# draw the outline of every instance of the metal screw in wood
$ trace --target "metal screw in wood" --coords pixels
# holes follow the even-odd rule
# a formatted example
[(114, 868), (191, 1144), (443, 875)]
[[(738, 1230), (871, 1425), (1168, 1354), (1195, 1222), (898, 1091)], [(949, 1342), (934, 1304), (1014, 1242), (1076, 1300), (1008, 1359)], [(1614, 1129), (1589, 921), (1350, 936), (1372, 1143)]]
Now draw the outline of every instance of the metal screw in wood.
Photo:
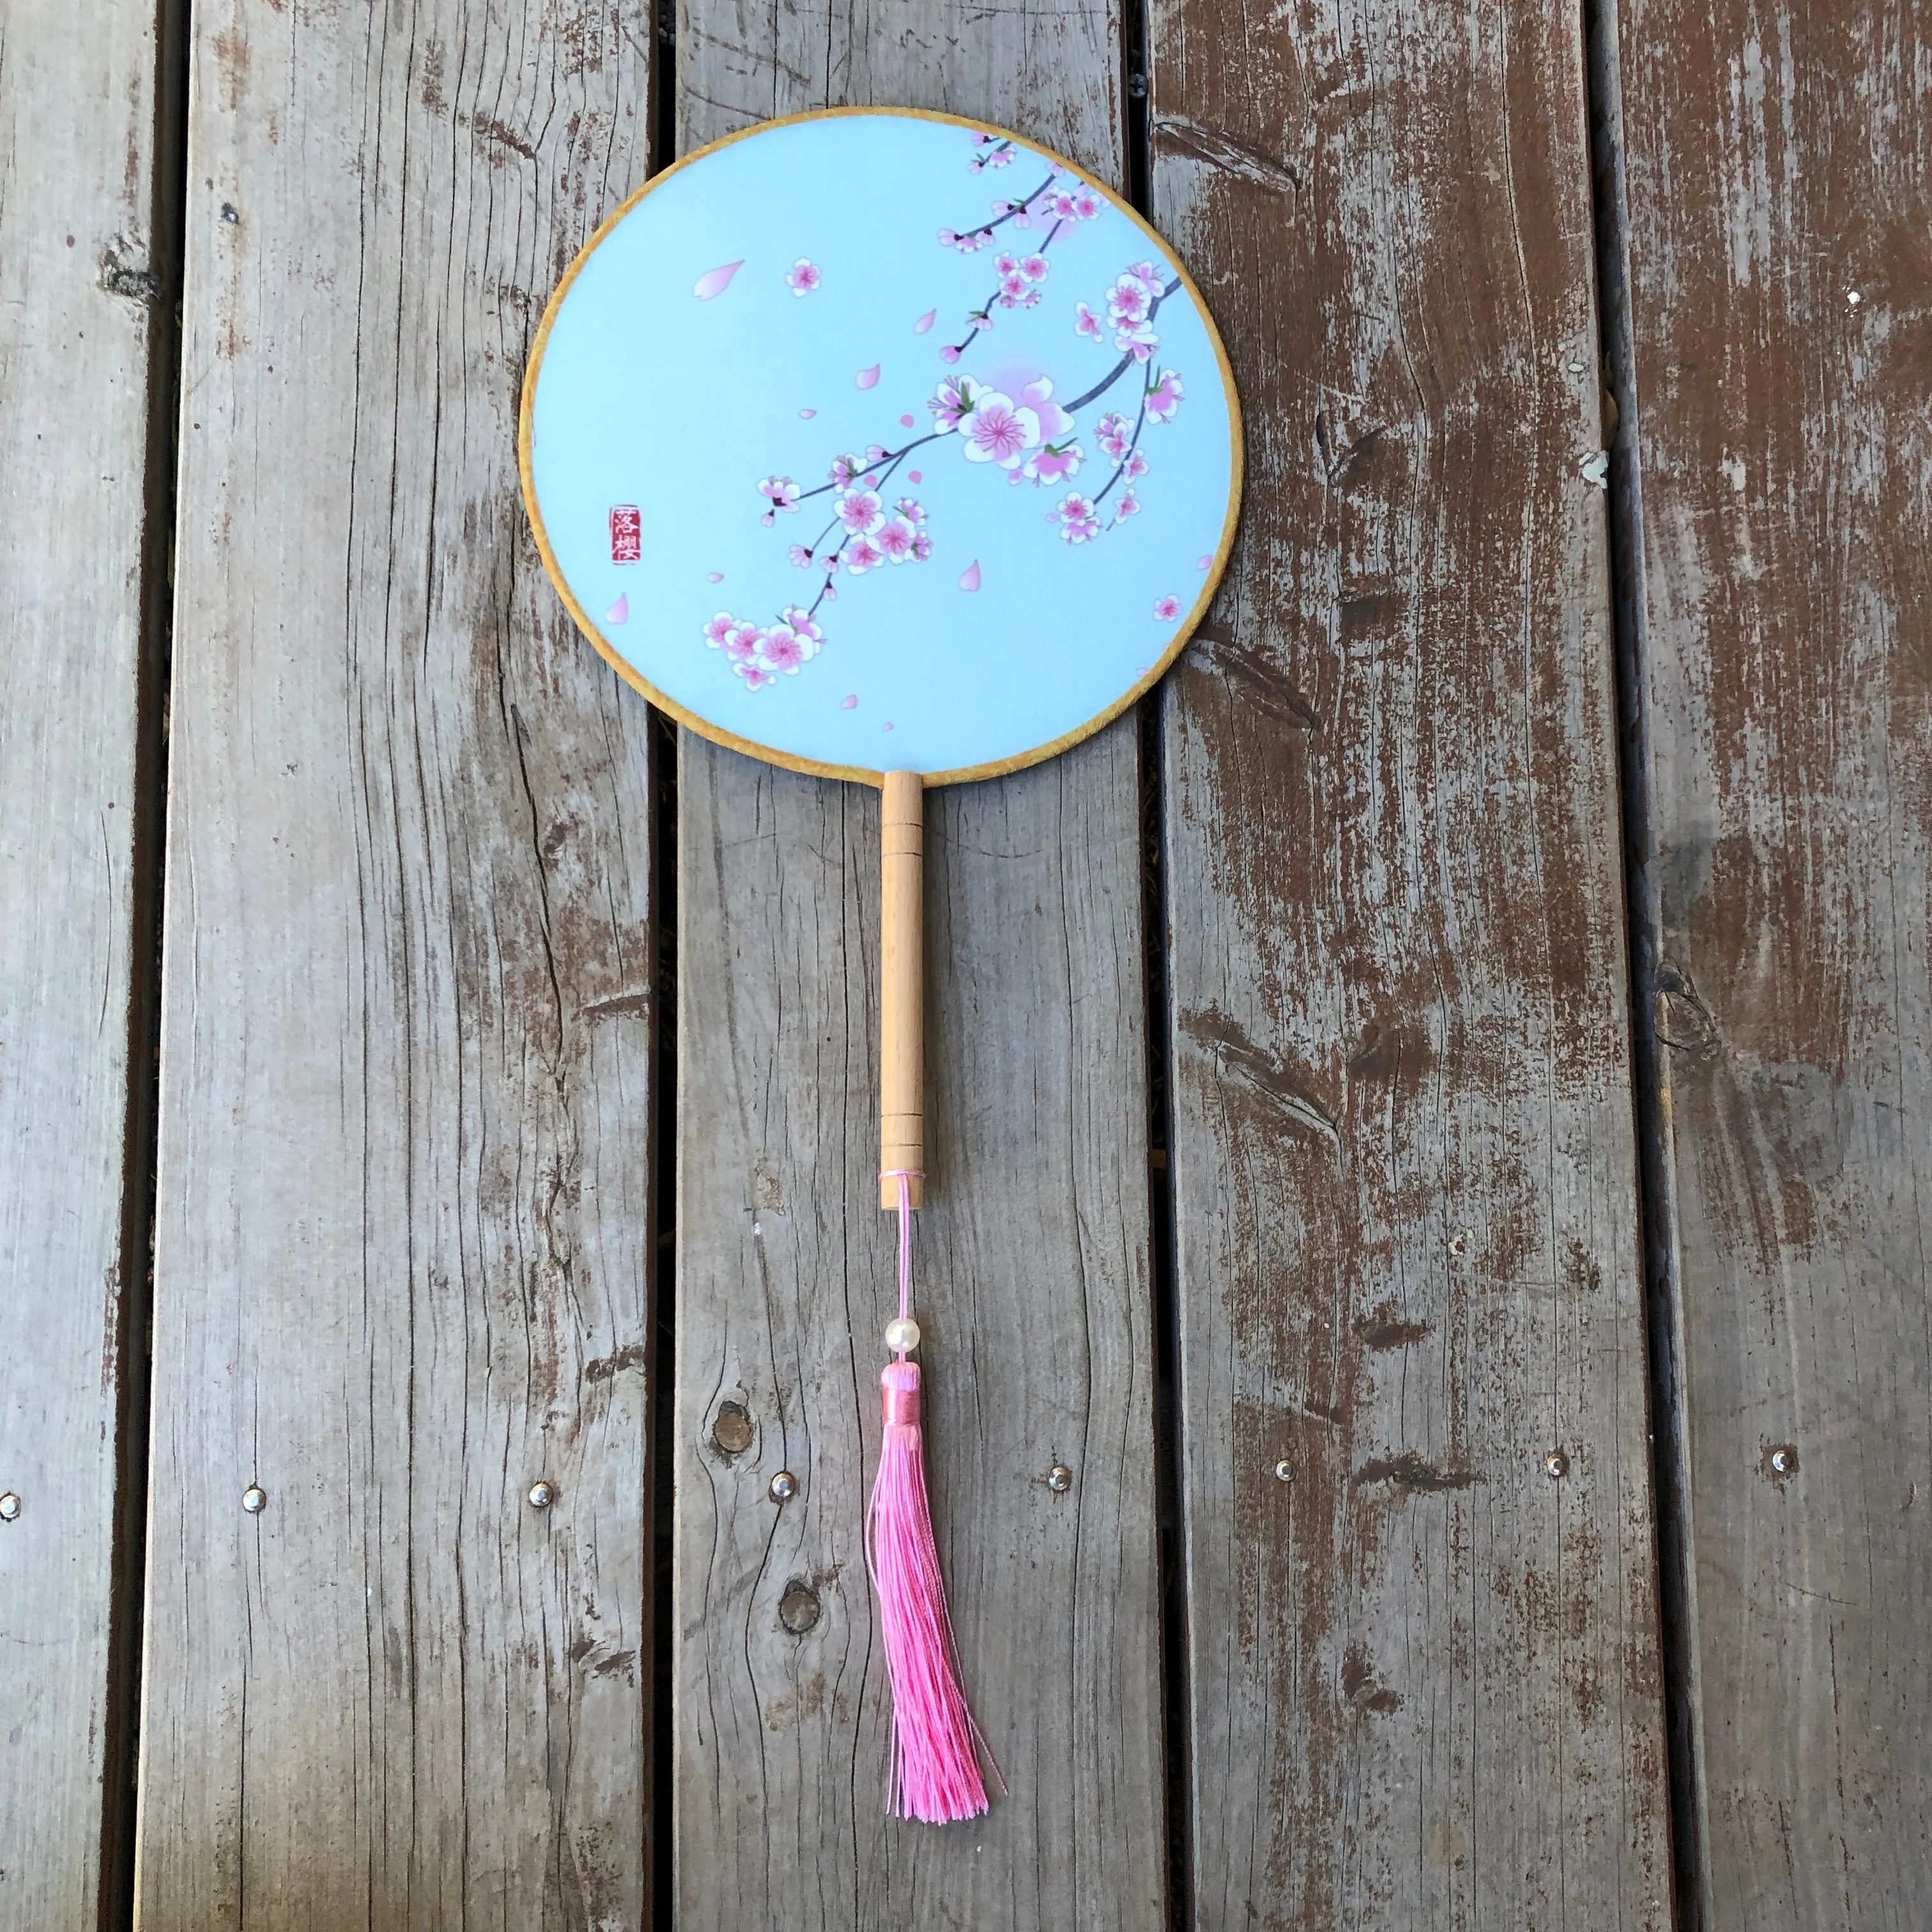
[(1570, 1463), (1568, 1454), (1560, 1450), (1553, 1450), (1545, 1456), (1544, 1466), (1546, 1474), (1552, 1479), (1561, 1479), (1568, 1474)]
[(245, 1512), (252, 1515), (261, 1514), (265, 1508), (267, 1500), (266, 1491), (258, 1485), (251, 1484), (244, 1492), (242, 1498), (242, 1506)]
[(1795, 1446), (1781, 1445), (1772, 1450), (1768, 1460), (1772, 1472), (1780, 1476), (1788, 1476), (1796, 1473), (1798, 1467), (1798, 1458)]
[(1288, 1459), (1284, 1458), (1277, 1461), (1274, 1466), (1274, 1475), (1278, 1481), (1286, 1483), (1291, 1480), (1292, 1474), (1292, 1464)]
[(1064, 1464), (1056, 1464), (1051, 1468), (1047, 1478), (1048, 1487), (1055, 1493), (1064, 1493), (1070, 1490), (1074, 1478), (1071, 1468)]
[(22, 1500), (18, 1494), (10, 1490), (0, 1495), (0, 1520), (10, 1522), (17, 1520), (21, 1512)]
[(799, 1487), (797, 1479), (790, 1471), (782, 1469), (773, 1476), (769, 1486), (769, 1494), (774, 1502), (782, 1504), (790, 1500), (797, 1494)]
[(540, 1480), (532, 1485), (528, 1492), (527, 1499), (530, 1507), (540, 1510), (548, 1508), (556, 1499), (556, 1492), (553, 1485), (546, 1480)]

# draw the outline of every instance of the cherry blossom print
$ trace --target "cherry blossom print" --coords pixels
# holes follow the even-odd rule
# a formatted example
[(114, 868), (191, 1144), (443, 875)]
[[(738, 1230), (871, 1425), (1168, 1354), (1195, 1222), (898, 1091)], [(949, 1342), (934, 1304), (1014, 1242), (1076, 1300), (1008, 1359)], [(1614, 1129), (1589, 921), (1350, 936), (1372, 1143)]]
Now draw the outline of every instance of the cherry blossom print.
[(1125, 418), (1118, 412), (1110, 412), (1102, 416), (1095, 430), (1096, 440), (1103, 452), (1117, 464), (1124, 459), (1132, 438), (1130, 426)]
[(808, 567), (814, 560), (814, 552), (808, 548), (794, 542), (788, 548), (788, 560), (794, 567), (802, 568)]
[(1130, 488), (1123, 491), (1115, 508), (1110, 526), (1117, 526), (1131, 516), (1138, 513), (1141, 508), (1136, 492)]
[(1145, 454), (1136, 446), (1130, 451), (1120, 467), (1124, 478), (1130, 482), (1146, 474), (1149, 466)]
[(748, 688), (754, 692), (775, 681), (772, 674), (754, 662), (747, 662), (734, 664), (733, 668), (736, 674), (743, 680)]
[(1038, 414), (995, 390), (976, 391), (970, 411), (959, 421), (958, 429), (966, 460), (977, 463), (992, 462), (1010, 471), (1017, 467), (1027, 450), (1036, 446), (1041, 439)]
[(615, 626), (622, 626), (628, 624), (629, 612), (627, 593), (622, 593), (609, 607), (605, 614), (607, 622)]
[(1149, 323), (1144, 322), (1117, 330), (1114, 338), (1116, 350), (1142, 363), (1149, 360), (1159, 346), (1160, 338)]
[(994, 265), (995, 273), (1004, 278), (1018, 273), (1018, 260), (1010, 253), (1002, 252), (995, 256)]
[(1156, 598), (1153, 607), (1153, 614), (1156, 620), (1165, 622), (1176, 621), (1180, 614), (1181, 608), (1179, 598), (1171, 594)]
[(1211, 554), (1203, 554), (1197, 560), (1196, 568), (1204, 572), (1211, 568), (1214, 560)]
[(818, 290), (822, 281), (822, 272), (807, 258), (800, 257), (786, 273), (785, 279), (794, 297), (802, 297)]
[(1101, 319), (1091, 310), (1084, 302), (1076, 304), (1076, 333), (1097, 342), (1101, 340), (1103, 334), (1103, 325)]
[(857, 708), (859, 700), (856, 694), (850, 694), (840, 700), (840, 708), (849, 711)]
[(707, 581), (714, 584), (723, 581), (723, 573), (720, 572), (712, 572), (707, 574)]
[(1185, 393), (1179, 374), (1170, 369), (1156, 371), (1156, 380), (1146, 392), (1146, 409), (1148, 417), (1159, 423), (1172, 421)]
[(902, 427), (909, 428), (915, 425), (916, 418), (911, 414), (902, 414), (899, 421)]
[(856, 457), (848, 454), (835, 457), (828, 472), (832, 484), (842, 488), (855, 483), (862, 475), (865, 466)]
[(916, 486), (920, 484), (922, 480), (921, 472), (916, 470), (908, 471), (908, 480)]
[(808, 611), (796, 605), (787, 607), (782, 614), (781, 622), (796, 634), (802, 645), (807, 646), (805, 654), (808, 659), (814, 656), (824, 640), (824, 633)]
[(924, 530), (917, 530), (914, 533), (912, 547), (912, 560), (922, 562), (930, 559), (933, 551), (932, 539)]
[(742, 259), (711, 269), (699, 277), (693, 287), (693, 294), (699, 301), (710, 301), (723, 294), (742, 263)]
[(1082, 222), (1095, 219), (1101, 214), (1104, 205), (1100, 196), (1092, 188), (1082, 187), (1074, 196), (1072, 218)]
[(758, 662), (766, 669), (783, 675), (794, 676), (806, 659), (806, 653), (796, 635), (788, 626), (776, 626), (766, 634)]
[(885, 520), (881, 501), (877, 492), (860, 488), (847, 489), (836, 500), (836, 514), (839, 523), (854, 536), (868, 536), (878, 530)]
[(998, 298), (1001, 306), (1010, 308), (1019, 306), (1033, 291), (1028, 280), (1016, 269), (1002, 277)]
[(842, 554), (844, 567), (849, 575), (860, 576), (885, 562), (885, 554), (870, 536), (857, 536), (844, 547)]
[(787, 476), (767, 476), (760, 482), (758, 487), (760, 494), (770, 500), (776, 509), (790, 512), (796, 512), (800, 494), (799, 486)]
[(888, 562), (895, 565), (904, 563), (912, 558), (915, 532), (914, 526), (902, 518), (895, 517), (884, 522), (875, 534), (874, 540)]
[(1077, 441), (1064, 445), (1046, 444), (1029, 454), (1022, 468), (1024, 476), (1037, 484), (1055, 484), (1071, 480), (1084, 461), (1084, 454)]
[[(927, 513), (924, 507), (916, 500), (909, 496), (902, 496), (896, 500), (894, 508), (898, 516), (916, 528), (923, 525), (927, 520)], [(912, 479), (917, 482), (916, 473)]]
[(980, 563), (976, 559), (962, 574), (958, 580), (959, 588), (964, 592), (976, 592), (982, 587), (982, 572)]
[(818, 411), (812, 408), (801, 408), (798, 412), (801, 419), (809, 420), (815, 418)]
[(942, 380), (928, 405), (938, 434), (955, 432), (973, 410), (975, 386), (968, 378), (950, 376)]
[(759, 626), (747, 622), (735, 622), (723, 642), (724, 655), (736, 665), (747, 664), (756, 660), (766, 635)]
[(950, 364), (956, 364), (960, 360), (962, 352), (960, 347), (956, 345), (947, 344), (940, 351), (941, 359)]
[(880, 377), (880, 365), (876, 363), (858, 372), (855, 377), (855, 386), (862, 391), (870, 390), (877, 386)]
[(707, 646), (714, 649), (722, 649), (735, 626), (736, 620), (731, 613), (720, 611), (704, 626), (704, 634)]
[(1062, 539), (1070, 544), (1078, 544), (1090, 540), (1099, 535), (1100, 526), (1094, 501), (1077, 493), (1070, 493), (1048, 517), (1048, 520), (1058, 524)]
[(1108, 319), (1118, 327), (1136, 326), (1148, 320), (1154, 298), (1138, 274), (1131, 270), (1120, 275), (1107, 296)]
[(937, 316), (937, 309), (932, 309), (927, 311), (915, 322), (914, 327), (915, 334), (923, 334), (929, 332), (934, 326)]

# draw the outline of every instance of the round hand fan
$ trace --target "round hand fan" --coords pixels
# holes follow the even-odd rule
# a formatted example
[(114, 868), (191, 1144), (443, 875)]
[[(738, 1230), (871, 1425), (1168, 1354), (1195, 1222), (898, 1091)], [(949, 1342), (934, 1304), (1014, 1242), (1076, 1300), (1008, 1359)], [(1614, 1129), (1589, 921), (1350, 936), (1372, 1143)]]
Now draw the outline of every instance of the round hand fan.
[(562, 278), (539, 328), (524, 388), (519, 452), (525, 497), (544, 565), (578, 624), (623, 677), (701, 735), (790, 769), (883, 787), (881, 1206), (898, 1211), (900, 1316), (887, 1328), (884, 1450), (867, 1528), (895, 1706), (894, 1809), (934, 1822), (985, 1810), (981, 1742), (962, 1690), (924, 1492), (907, 1217), (922, 1196), (921, 874), (924, 786), (993, 778), (1053, 755), (1102, 727), (1152, 686), (1204, 613), (1233, 539), (1241, 472), (1239, 416), (1224, 350), (1198, 292), (1168, 248), (1136, 213), (1075, 165), (1007, 131), (938, 114), (866, 108), (808, 115), (757, 126), (690, 155), (652, 181), (605, 223)]

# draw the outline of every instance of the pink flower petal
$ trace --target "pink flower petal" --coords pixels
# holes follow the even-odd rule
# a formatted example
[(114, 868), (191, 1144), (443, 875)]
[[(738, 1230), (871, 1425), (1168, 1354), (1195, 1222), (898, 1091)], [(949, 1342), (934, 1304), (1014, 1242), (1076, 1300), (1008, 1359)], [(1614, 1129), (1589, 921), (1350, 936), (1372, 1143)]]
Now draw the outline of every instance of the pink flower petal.
[(922, 334), (928, 332), (933, 326), (936, 318), (936, 310), (929, 310), (914, 323), (914, 332)]
[(847, 695), (841, 701), (841, 708), (848, 710), (856, 709), (859, 700), (856, 694)]
[(910, 414), (902, 414), (899, 420), (902, 427), (909, 428), (914, 426), (915, 418)]
[(693, 293), (700, 301), (708, 301), (723, 294), (742, 262), (742, 259), (711, 269), (700, 277), (694, 285)]
[(856, 386), (861, 390), (869, 390), (876, 386), (880, 377), (880, 365), (875, 364), (857, 373), (855, 379)]
[(810, 419), (814, 417), (817, 412), (814, 408), (802, 408), (798, 413), (802, 419)]
[(882, 725), (882, 730), (886, 732), (892, 732), (896, 728), (892, 722), (887, 722)]
[(909, 482), (916, 485), (922, 482), (922, 474), (918, 470), (908, 472)]
[(1213, 559), (1211, 554), (1203, 554), (1198, 560), (1197, 568), (1205, 571), (1212, 566)]
[(962, 590), (970, 592), (977, 592), (981, 588), (982, 574), (979, 562), (976, 559), (962, 574), (958, 580), (959, 586)]
[(614, 626), (622, 626), (628, 623), (628, 594), (621, 594), (607, 610), (605, 620)]
[(707, 581), (715, 584), (723, 580), (723, 572), (713, 572), (707, 574)]

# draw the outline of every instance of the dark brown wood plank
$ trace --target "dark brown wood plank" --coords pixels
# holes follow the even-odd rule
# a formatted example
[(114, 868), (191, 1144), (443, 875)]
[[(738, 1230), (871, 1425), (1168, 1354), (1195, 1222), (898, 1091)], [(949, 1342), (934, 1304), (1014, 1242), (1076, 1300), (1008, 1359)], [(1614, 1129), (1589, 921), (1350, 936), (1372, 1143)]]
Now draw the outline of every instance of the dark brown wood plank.
[(1669, 1877), (1629, 1062), (1604, 496), (1591, 478), (1602, 441), (1579, 14), (1481, 4), (1454, 19), (1418, 4), (1264, 9), (1246, 0), (1166, 0), (1154, 14), (1154, 202), (1227, 331), (1250, 435), (1246, 524), (1230, 584), (1170, 688), (1165, 742), (1195, 1815), (1195, 1923), (1202, 1927), (1664, 1927)]
[(0, 1925), (52, 1932), (93, 1932), (102, 1912), (104, 1792), (125, 1784), (125, 1766), (109, 1760), (132, 1714), (109, 1708), (122, 1397), (128, 1319), (122, 1252), (124, 1156), (128, 1096), (138, 688), (142, 641), (150, 367), (160, 291), (153, 219), (156, 56), (154, 10), (10, 0), (0, 16), (0, 1644), (6, 1714), (0, 1760)]
[(1918, 1927), (1932, 1917), (1932, 1672), (1923, 1641), (1932, 1544), (1932, 1337), (1928, 1328), (1932, 1073), (1932, 571), (1925, 543), (1932, 430), (1932, 49), (1922, 9), (1824, 4), (1685, 5), (1640, 0), (1620, 20), (1642, 576), (1638, 601), (1651, 833), (1642, 908), (1658, 941), (1653, 1007), (1688, 1421), (1688, 1576), (1702, 1922), (1713, 1931)]
[[(1148, 1932), (1163, 1924), (1162, 1781), (1156, 1593), (1144, 1052), (1136, 746), (1130, 721), (1051, 764), (1006, 780), (933, 794), (927, 804), (928, 1200), (916, 1218), (919, 1316), (926, 1333), (934, 1504), (970, 1692), (1012, 1790), (985, 1820), (942, 1829), (885, 1820), (886, 1690), (862, 1558), (862, 1503), (876, 1456), (883, 1327), (891, 1311), (891, 1221), (877, 1210), (878, 794), (775, 771), (686, 735), (680, 745), (680, 1123), (676, 1704), (677, 1889), (682, 1932), (835, 1927), (1108, 1928)], [(818, 105), (872, 101), (947, 109), (1009, 123), (1118, 180), (1120, 22), (1110, 8), (1051, 5), (1029, 13), (901, 5), (769, 12), (701, 3), (683, 13), (678, 66), (680, 149), (761, 118)], [(781, 1467), (802, 1484), (782, 1510), (767, 1493)], [(1076, 1472), (1070, 1494), (1046, 1486), (1056, 1461)]]
[[(578, 638), (539, 568), (517, 491), (515, 415), (525, 356), (547, 292), (598, 218), (638, 178), (646, 128), (646, 50), (631, 22), (600, 8), (439, 0), (400, 11), (232, 0), (196, 14), (189, 168), (188, 274), (166, 902), (152, 1492), (139, 1886), (142, 1930), (636, 1927), (646, 1907), (647, 1560), (645, 1382), (652, 977), (646, 712)], [(556, 1486), (548, 1510), (526, 1500), (538, 1478)]]

